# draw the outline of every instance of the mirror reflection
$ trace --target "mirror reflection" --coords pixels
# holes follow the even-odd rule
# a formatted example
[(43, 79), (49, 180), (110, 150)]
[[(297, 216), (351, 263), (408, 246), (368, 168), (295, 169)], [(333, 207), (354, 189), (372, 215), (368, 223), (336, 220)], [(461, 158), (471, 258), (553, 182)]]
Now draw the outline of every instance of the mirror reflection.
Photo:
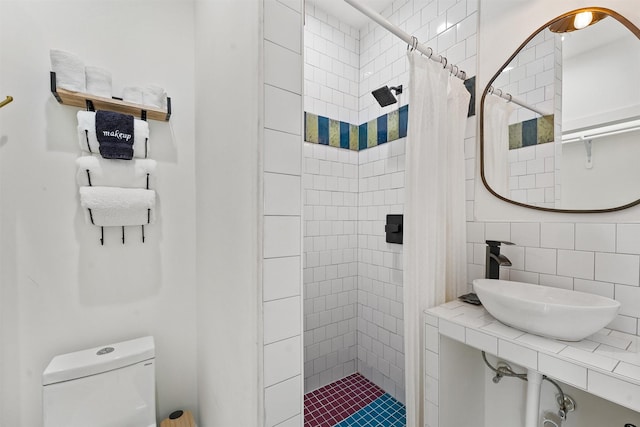
[(558, 18), (532, 36), (496, 75), (487, 89), (482, 108), (482, 127), (481, 138), (483, 154), (482, 173), (486, 183), (496, 195), (515, 203), (544, 209), (573, 211), (613, 209), (636, 203), (640, 198), (640, 86), (637, 82), (640, 71), (640, 31), (622, 17), (604, 8), (582, 13), (571, 13)]

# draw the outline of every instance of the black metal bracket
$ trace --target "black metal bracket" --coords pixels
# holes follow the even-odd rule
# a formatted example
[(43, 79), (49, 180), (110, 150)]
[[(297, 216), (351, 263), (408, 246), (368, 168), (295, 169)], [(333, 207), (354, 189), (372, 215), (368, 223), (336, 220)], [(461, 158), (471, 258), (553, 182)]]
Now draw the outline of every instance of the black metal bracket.
[(385, 232), (386, 234), (386, 242), (390, 243), (403, 244), (403, 214), (389, 214), (386, 218)]

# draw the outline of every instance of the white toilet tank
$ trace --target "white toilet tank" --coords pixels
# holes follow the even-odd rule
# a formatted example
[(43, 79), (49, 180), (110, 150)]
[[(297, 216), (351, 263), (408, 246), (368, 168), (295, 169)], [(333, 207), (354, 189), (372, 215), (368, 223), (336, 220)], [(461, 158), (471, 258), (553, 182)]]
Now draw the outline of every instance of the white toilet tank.
[(156, 427), (155, 390), (155, 349), (153, 337), (149, 336), (128, 341), (57, 356), (53, 358), (43, 373), (43, 405), (44, 427)]

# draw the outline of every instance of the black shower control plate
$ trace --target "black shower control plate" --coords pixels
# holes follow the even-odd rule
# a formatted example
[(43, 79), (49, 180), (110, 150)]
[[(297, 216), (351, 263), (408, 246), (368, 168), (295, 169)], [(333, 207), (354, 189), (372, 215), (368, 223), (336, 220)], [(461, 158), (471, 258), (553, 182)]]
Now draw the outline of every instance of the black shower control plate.
[(386, 242), (390, 243), (403, 244), (403, 215), (401, 214), (397, 215), (391, 214), (386, 216), (385, 234), (386, 232)]

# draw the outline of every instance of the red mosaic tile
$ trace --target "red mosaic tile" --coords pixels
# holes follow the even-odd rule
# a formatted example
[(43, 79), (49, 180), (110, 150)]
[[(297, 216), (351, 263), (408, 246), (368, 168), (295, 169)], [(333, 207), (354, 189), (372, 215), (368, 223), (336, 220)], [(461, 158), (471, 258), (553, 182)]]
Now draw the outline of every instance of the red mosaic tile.
[(304, 396), (304, 411), (305, 427), (331, 427), (335, 425), (369, 404), (384, 394), (383, 390), (365, 378), (360, 374), (356, 373), (309, 393)]

